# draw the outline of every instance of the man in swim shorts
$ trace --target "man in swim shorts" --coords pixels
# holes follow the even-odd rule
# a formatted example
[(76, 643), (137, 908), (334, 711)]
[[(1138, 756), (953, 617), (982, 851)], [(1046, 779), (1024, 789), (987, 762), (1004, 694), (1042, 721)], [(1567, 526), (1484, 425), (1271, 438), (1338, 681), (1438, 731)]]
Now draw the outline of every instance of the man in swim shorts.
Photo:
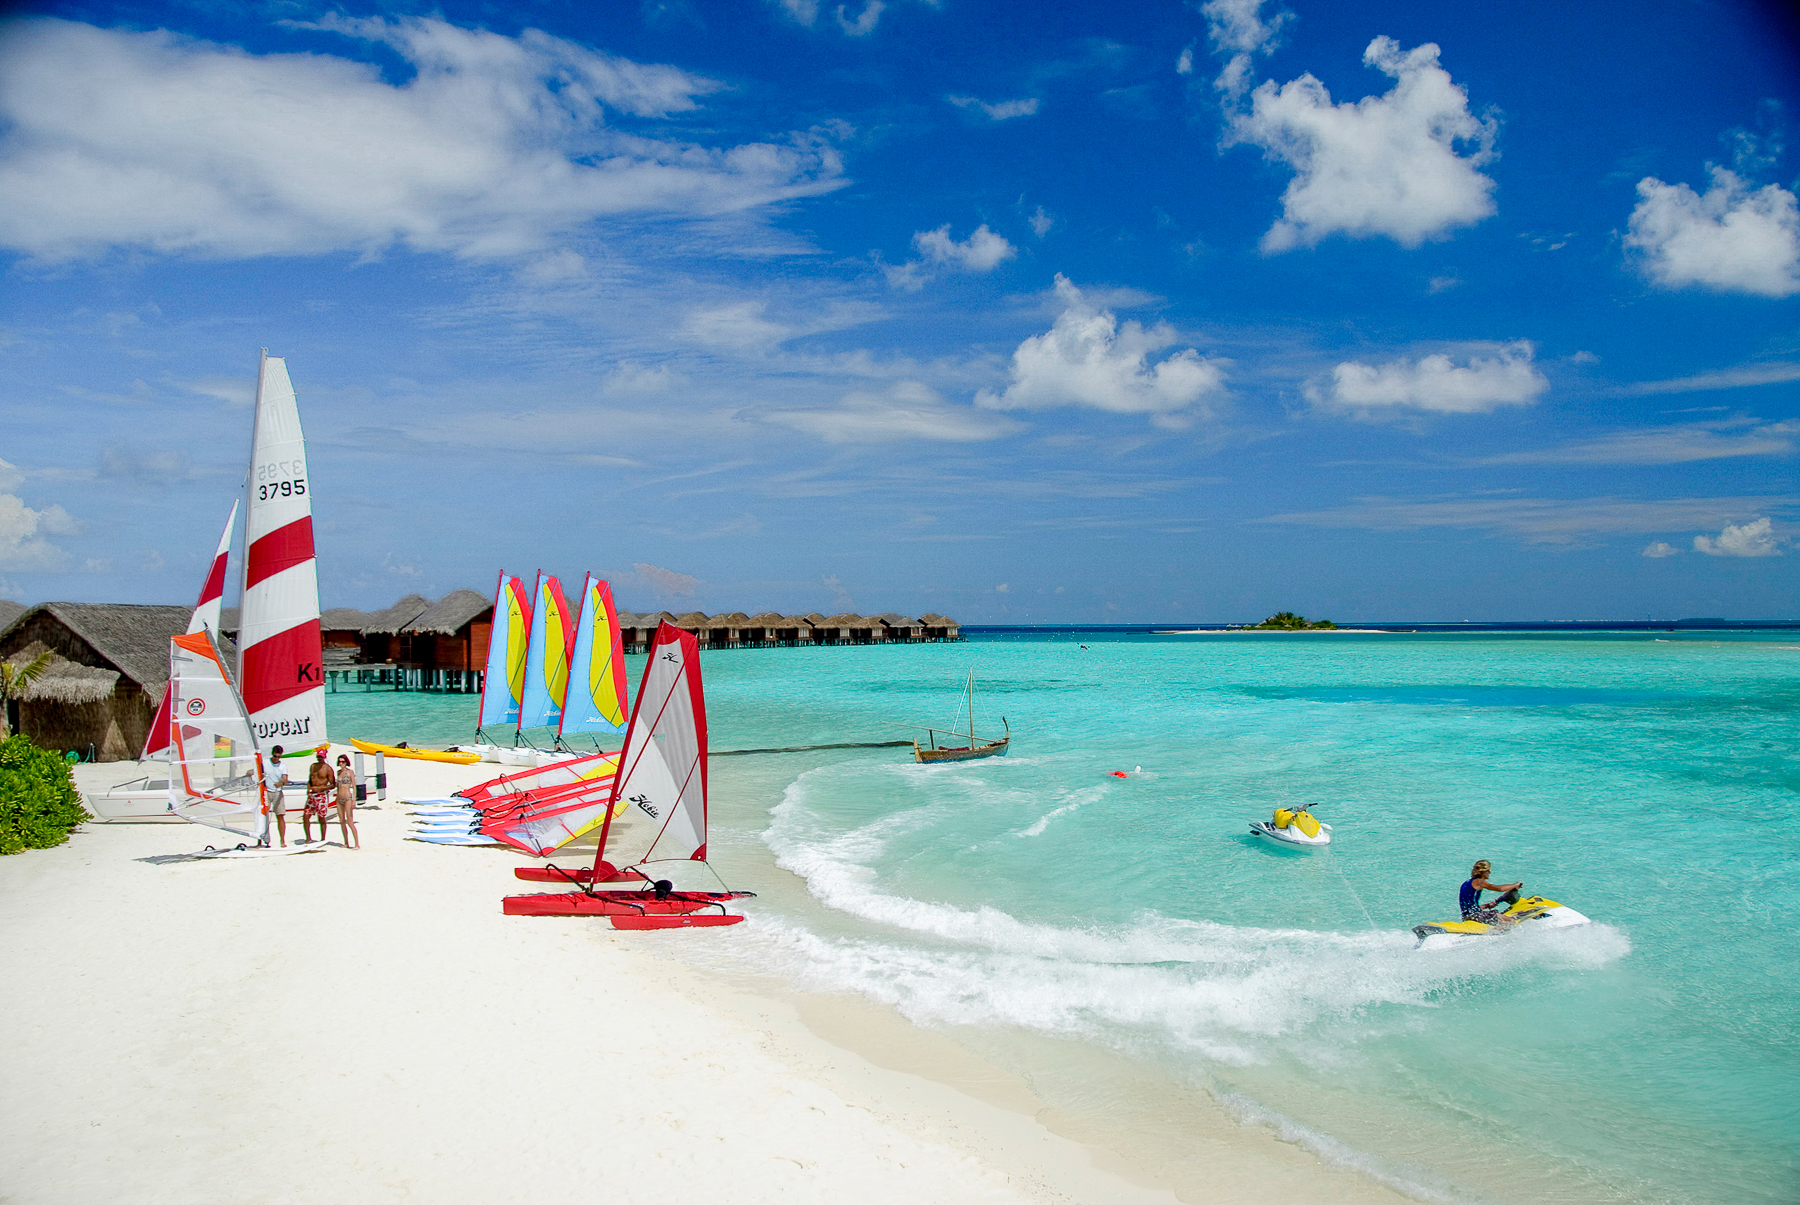
[(281, 768), (280, 764), (284, 749), (278, 745), (272, 747), (269, 786), (271, 808), (276, 820), (280, 845), (285, 848), (285, 797), (286, 789), (290, 784), (289, 776)]
[(1499, 918), (1499, 910), (1493, 906), (1483, 907), (1480, 898), (1482, 891), (1491, 891), (1503, 893), (1494, 905), (1516, 903), (1518, 890), (1522, 887), (1522, 882), (1504, 885), (1490, 883), (1488, 877), (1491, 872), (1491, 863), (1485, 859), (1474, 862), (1470, 879), (1461, 886), (1459, 896), (1462, 919), (1492, 923)]
[(331, 768), (326, 760), (328, 751), (327, 746), (320, 746), (316, 751), (316, 758), (309, 768), (306, 803), (303, 815), (303, 823), (307, 843), (311, 843), (311, 823), (314, 817), (318, 818), (320, 829), (319, 843), (324, 843), (328, 836), (328, 820), (336, 793), (336, 780)]

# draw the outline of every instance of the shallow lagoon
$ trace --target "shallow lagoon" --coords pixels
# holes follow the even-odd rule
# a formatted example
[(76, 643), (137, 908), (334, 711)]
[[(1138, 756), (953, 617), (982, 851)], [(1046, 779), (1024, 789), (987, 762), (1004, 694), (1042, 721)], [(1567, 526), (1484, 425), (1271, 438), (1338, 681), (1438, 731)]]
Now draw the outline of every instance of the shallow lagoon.
[[(1425, 1196), (1475, 1200), (1772, 1201), (1800, 1197), (1793, 1085), (1800, 1081), (1800, 944), (1791, 921), (1800, 838), (1785, 826), (1800, 790), (1800, 641), (1790, 633), (1173, 636), (1045, 633), (905, 647), (720, 651), (704, 658), (714, 749), (896, 739), (900, 723), (950, 723), (965, 670), (977, 672), (979, 719), (1006, 714), (1017, 737), (1008, 759), (920, 768), (895, 748), (720, 759), (713, 764), (714, 859), (729, 877), (763, 891), (753, 923), (682, 944), (687, 957), (786, 975), (806, 987), (860, 991), (1016, 1067), (1062, 1108), (1115, 1113), (1150, 1107), (1142, 1078), (1126, 1093), (1117, 1060), (1210, 1092), (1244, 1115)], [(1414, 952), (1410, 924), (1452, 915), (1456, 888), (1476, 856), (1601, 923), (1435, 954)], [(446, 744), (470, 736), (474, 697), (379, 693), (330, 696), (333, 735)], [(1337, 827), (1329, 854), (1295, 853), (1255, 843), (1246, 821), (1301, 801)]]

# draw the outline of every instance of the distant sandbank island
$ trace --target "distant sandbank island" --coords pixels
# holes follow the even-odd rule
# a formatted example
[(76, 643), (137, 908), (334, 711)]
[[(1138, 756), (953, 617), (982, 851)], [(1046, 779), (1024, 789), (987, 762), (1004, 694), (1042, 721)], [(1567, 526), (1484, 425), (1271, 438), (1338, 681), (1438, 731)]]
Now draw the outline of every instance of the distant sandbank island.
[(1343, 628), (1328, 620), (1308, 621), (1305, 617), (1289, 611), (1280, 611), (1256, 625), (1227, 625), (1221, 628), (1179, 629), (1157, 629), (1154, 634), (1205, 634), (1210, 635), (1252, 632), (1331, 632), (1369, 634), (1390, 634), (1392, 630), (1381, 628)]

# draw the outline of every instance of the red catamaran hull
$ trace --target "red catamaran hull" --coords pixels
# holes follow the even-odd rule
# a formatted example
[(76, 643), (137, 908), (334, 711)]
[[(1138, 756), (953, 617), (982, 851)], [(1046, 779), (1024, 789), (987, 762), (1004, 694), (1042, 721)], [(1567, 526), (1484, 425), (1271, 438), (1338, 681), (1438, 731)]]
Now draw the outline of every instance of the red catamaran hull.
[[(503, 901), (503, 914), (520, 916), (602, 916), (627, 920), (647, 918), (688, 916), (704, 909), (717, 909), (726, 899), (739, 898), (746, 893), (679, 893), (666, 899), (628, 898), (642, 893), (610, 892), (596, 894), (570, 892), (506, 896)], [(738, 922), (743, 917), (725, 915), (717, 911), (695, 918), (695, 923), (720, 924)], [(669, 927), (651, 926), (614, 925), (618, 927)]]

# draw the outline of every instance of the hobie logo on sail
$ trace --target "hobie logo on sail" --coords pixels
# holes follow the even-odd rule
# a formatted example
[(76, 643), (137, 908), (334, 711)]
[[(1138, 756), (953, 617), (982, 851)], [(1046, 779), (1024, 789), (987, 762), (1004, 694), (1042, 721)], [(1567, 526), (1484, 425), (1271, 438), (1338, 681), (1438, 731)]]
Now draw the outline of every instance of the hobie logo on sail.
[(653, 819), (660, 819), (660, 814), (646, 793), (630, 797), (631, 801)]

